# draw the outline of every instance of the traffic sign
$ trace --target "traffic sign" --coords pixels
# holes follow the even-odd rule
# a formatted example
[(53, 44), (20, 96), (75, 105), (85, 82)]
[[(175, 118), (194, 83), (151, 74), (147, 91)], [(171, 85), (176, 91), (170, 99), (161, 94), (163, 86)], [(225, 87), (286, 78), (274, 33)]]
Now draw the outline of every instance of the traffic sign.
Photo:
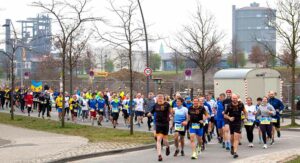
[(144, 75), (147, 76), (151, 76), (152, 74), (152, 69), (148, 67), (144, 69)]

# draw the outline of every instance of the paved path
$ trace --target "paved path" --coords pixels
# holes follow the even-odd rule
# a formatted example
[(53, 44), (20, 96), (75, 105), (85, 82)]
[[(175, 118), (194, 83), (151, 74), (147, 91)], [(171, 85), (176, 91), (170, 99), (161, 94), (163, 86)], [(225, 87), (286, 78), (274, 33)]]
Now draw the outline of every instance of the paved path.
[(38, 160), (46, 156), (63, 152), (67, 150), (87, 144), (88, 140), (84, 138), (73, 136), (68, 136), (37, 131), (15, 127), (0, 124), (0, 139), (11, 140), (11, 143), (0, 147), (0, 154), (1, 162), (30, 162), (33, 160)]
[(10, 144), (11, 142), (8, 140), (0, 139), (0, 147), (6, 145), (6, 144)]
[[(245, 134), (242, 143), (244, 144), (239, 147), (238, 153), (240, 157), (236, 160), (233, 159), (229, 152), (227, 152), (223, 149), (220, 146), (215, 140), (208, 144), (206, 152), (203, 152), (199, 158), (199, 161), (203, 162), (216, 163), (231, 163), (235, 162), (244, 163), (254, 163), (261, 162), (266, 163), (268, 162), (273, 163), (271, 158), (271, 161), (266, 158), (262, 157), (260, 161), (256, 159), (258, 155), (276, 152), (280, 151), (279, 154), (271, 154), (272, 158), (283, 159), (284, 155), (280, 155), (281, 151), (289, 150), (295, 148), (299, 148), (300, 140), (300, 134), (296, 132), (283, 131), (281, 139), (276, 139), (276, 143), (272, 146), (267, 149), (262, 149), (262, 145), (258, 144), (257, 136), (255, 139), (255, 147), (251, 149), (247, 145)], [(157, 155), (155, 149), (150, 149), (141, 151), (109, 156), (83, 160), (78, 161), (75, 163), (96, 163), (100, 162), (119, 163), (125, 163), (129, 162), (134, 163), (139, 163), (143, 160), (149, 162), (157, 162)], [(190, 159), (191, 153), (190, 143), (187, 143), (185, 150), (186, 156), (173, 157), (174, 147), (171, 147), (171, 155), (167, 157), (163, 156), (165, 162), (170, 162), (174, 163), (185, 162), (185, 163), (192, 162), (197, 162)], [(254, 159), (245, 160), (245, 158), (248, 158), (255, 155)], [(255, 137), (257, 133), (255, 129)]]

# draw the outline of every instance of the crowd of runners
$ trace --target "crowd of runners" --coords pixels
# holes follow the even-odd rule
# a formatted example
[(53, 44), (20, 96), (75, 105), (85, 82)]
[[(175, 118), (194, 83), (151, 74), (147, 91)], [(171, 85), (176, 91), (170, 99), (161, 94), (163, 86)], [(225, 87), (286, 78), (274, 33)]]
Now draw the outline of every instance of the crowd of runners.
[[(212, 93), (204, 96), (183, 97), (178, 93), (172, 96), (159, 93), (155, 95), (151, 91), (146, 97), (140, 93), (136, 93), (133, 100), (130, 100), (130, 95), (123, 92), (97, 91), (82, 91), (76, 90), (74, 94), (70, 95), (66, 92), (64, 101), (62, 92), (45, 90), (41, 92), (33, 92), (29, 90), (17, 90), (12, 93), (8, 88), (0, 89), (0, 107), (3, 109), (8, 109), (12, 98), (13, 104), (25, 114), (26, 109), (29, 117), (32, 111), (37, 111), (39, 117), (44, 118), (45, 115), (50, 118), (52, 109), (56, 109), (59, 118), (65, 118), (76, 123), (79, 121), (87, 121), (94, 125), (102, 126), (102, 122), (110, 122), (115, 129), (118, 125), (119, 115), (122, 115), (126, 126), (130, 128), (130, 117), (133, 116), (134, 124), (139, 128), (142, 124), (144, 118), (147, 118), (147, 126), (149, 131), (153, 131), (157, 145), (158, 161), (162, 161), (162, 146), (166, 145), (166, 156), (170, 155), (170, 149), (168, 141), (168, 135), (173, 135), (175, 146), (174, 156), (185, 156), (185, 136), (189, 139), (192, 148), (191, 159), (198, 159), (198, 156), (205, 150), (207, 145), (213, 138), (217, 138), (220, 145), (225, 151), (229, 151), (234, 158), (238, 157), (237, 151), (242, 139), (242, 128), (245, 128), (249, 148), (254, 148), (254, 128), (258, 128), (257, 139), (264, 149), (268, 148), (268, 144), (272, 145), (275, 141), (275, 136), (280, 137), (280, 114), (284, 108), (283, 104), (276, 96), (276, 92), (270, 91), (267, 96), (263, 96), (256, 99), (248, 97), (244, 101), (238, 97), (240, 96), (229, 90), (215, 97)], [(130, 113), (130, 105), (134, 109)], [(65, 111), (65, 117), (62, 116)], [(65, 108), (63, 108), (63, 101)]]

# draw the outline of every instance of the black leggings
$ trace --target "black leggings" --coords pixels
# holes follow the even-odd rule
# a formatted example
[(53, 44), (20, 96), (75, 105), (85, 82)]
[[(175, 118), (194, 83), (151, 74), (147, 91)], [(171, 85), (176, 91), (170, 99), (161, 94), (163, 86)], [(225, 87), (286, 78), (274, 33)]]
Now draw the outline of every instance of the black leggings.
[(269, 138), (272, 138), (272, 125), (270, 124), (260, 124), (260, 131), (261, 129), (264, 144), (266, 144), (266, 136), (267, 134)]
[(251, 126), (245, 125), (246, 132), (247, 134), (247, 138), (250, 144), (251, 143), (253, 142), (254, 134), (253, 136), (254, 125)]
[(151, 128), (151, 124), (153, 121), (152, 116), (148, 117), (148, 121), (147, 122), (149, 130)]

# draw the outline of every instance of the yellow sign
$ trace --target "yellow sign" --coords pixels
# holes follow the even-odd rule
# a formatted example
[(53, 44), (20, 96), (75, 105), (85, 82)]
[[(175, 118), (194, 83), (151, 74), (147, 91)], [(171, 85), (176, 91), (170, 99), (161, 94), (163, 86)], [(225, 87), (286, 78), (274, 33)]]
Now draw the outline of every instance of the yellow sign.
[(95, 71), (94, 74), (95, 77), (107, 77), (108, 76), (108, 72), (99, 72)]

